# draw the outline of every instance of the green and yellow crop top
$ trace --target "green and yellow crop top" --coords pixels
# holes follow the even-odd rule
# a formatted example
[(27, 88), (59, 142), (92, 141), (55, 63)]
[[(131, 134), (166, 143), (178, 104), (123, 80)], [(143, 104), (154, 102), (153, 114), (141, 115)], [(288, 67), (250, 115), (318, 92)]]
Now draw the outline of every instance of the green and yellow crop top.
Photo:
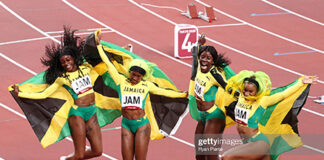
[(218, 87), (226, 88), (226, 79), (224, 73), (223, 73), (219, 71), (214, 67), (211, 68), (209, 72), (205, 73), (200, 72), (200, 68), (198, 64), (198, 71), (195, 78), (195, 88), (194, 86), (195, 95), (203, 101), (214, 101), (216, 97), (216, 94)]
[(251, 102), (252, 101), (248, 101), (242, 96), (240, 96), (237, 104), (236, 104), (234, 112), (235, 112), (235, 121), (240, 124), (243, 125), (247, 126), (250, 128), (258, 128), (258, 124), (264, 113), (267, 107), (275, 104), (289, 96), (295, 92), (301, 87), (304, 85), (302, 81), (303, 80), (298, 80), (297, 83), (285, 90), (285, 91), (274, 94), (270, 96), (264, 96), (259, 100)]
[(167, 97), (182, 98), (186, 97), (186, 93), (165, 89), (158, 87), (153, 83), (149, 81), (145, 81), (143, 80), (138, 83), (139, 84), (133, 85), (131, 84), (128, 79), (123, 75), (118, 73), (118, 72), (114, 66), (111, 62), (107, 57), (103, 50), (101, 45), (98, 45), (97, 47), (103, 62), (107, 65), (108, 71), (110, 75), (116, 84), (117, 85), (119, 97), (120, 97), (121, 107), (125, 109), (142, 109), (144, 110), (146, 100), (149, 93), (166, 96)]
[(38, 99), (42, 99), (46, 98), (56, 91), (59, 87), (64, 85), (68, 87), (66, 88), (71, 88), (69, 91), (75, 100), (76, 99), (82, 97), (88, 94), (94, 93), (93, 87), (94, 83), (94, 81), (92, 78), (95, 71), (92, 70), (92, 66), (86, 62), (81, 65), (80, 65), (78, 70), (73, 72), (66, 72), (66, 77), (58, 77), (55, 81), (54, 83), (47, 87), (44, 91), (37, 93), (33, 93), (19, 92), (18, 96), (23, 98)]

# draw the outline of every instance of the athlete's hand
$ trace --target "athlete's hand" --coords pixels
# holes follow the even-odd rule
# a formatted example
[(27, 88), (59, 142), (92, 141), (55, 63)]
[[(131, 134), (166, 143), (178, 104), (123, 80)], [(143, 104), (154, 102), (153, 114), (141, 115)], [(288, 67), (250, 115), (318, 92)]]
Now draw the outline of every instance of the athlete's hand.
[(317, 80), (318, 82), (318, 78), (315, 74), (315, 76), (305, 76), (302, 80), (304, 84), (316, 84)]
[(198, 44), (200, 45), (204, 45), (206, 42), (205, 35), (203, 34), (202, 33), (198, 40)]
[(100, 44), (101, 36), (101, 29), (98, 29), (95, 33), (95, 37), (96, 45), (99, 45)]
[(19, 92), (19, 87), (14, 84), (12, 87), (14, 92), (16, 95), (17, 97)]

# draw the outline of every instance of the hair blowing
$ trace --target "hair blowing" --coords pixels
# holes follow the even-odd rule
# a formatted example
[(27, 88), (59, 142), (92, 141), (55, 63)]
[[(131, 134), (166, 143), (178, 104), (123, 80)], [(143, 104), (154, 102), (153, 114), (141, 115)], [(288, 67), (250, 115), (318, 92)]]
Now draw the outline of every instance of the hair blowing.
[(83, 50), (84, 42), (80, 37), (76, 36), (75, 35), (76, 30), (71, 30), (70, 27), (64, 26), (64, 33), (61, 39), (61, 44), (57, 44), (53, 43), (45, 46), (45, 56), (41, 58), (41, 63), (49, 68), (45, 71), (45, 75), (44, 78), (46, 82), (46, 83), (50, 84), (54, 83), (57, 78), (60, 77), (66, 77), (66, 72), (64, 68), (62, 66), (60, 62), (60, 54), (64, 52), (65, 51), (70, 51), (75, 64), (79, 67), (83, 62)]

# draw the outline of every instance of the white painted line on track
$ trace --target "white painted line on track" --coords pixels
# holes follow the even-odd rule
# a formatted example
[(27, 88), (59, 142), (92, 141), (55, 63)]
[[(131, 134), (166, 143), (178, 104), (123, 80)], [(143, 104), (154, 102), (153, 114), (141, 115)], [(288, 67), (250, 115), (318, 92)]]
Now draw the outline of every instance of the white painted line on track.
[(324, 151), (314, 147), (306, 145), (303, 145), (303, 147), (307, 148), (314, 151), (324, 154)]
[(37, 73), (31, 70), (24, 66), (13, 60), (5, 55), (1, 53), (0, 52), (0, 56), (12, 63), (26, 71), (34, 75), (38, 74)]
[[(6, 45), (20, 43), (34, 41), (47, 39), (51, 39), (48, 37), (41, 37), (37, 38), (34, 38), (21, 40), (6, 42), (2, 42), (1, 41), (0, 46), (2, 45)], [(74, 35), (87, 35), (91, 33), (94, 33), (92, 32), (84, 32), (82, 33), (77, 33)], [(102, 33), (113, 33), (113, 31), (102, 31)], [(57, 36), (53, 36), (51, 37), (57, 38), (61, 37), (61, 35), (55, 35)]]
[(318, 24), (322, 26), (324, 26), (324, 23), (322, 23), (320, 22), (307, 17), (292, 11), (280, 6), (268, 1), (269, 0), (261, 0), (264, 2), (270, 5), (285, 11), (299, 17), (311, 22)]
[(184, 11), (175, 7), (165, 6), (159, 6), (150, 4), (142, 3), (140, 4), (143, 5), (144, 5), (157, 8), (163, 8), (172, 9), (176, 10), (180, 12), (184, 12)]
[(321, 117), (324, 117), (324, 114), (319, 113), (311, 110), (304, 107), (302, 109), (308, 112), (312, 113)]
[[(94, 30), (95, 31), (99, 29), (100, 29), (102, 28), (94, 28), (90, 29), (80, 29), (76, 30), (76, 32), (80, 32), (91, 31), (91, 34)], [(53, 34), (60, 34), (64, 32), (63, 30), (59, 31), (52, 31), (46, 32), (44, 33)], [(102, 31), (107, 30), (109, 29), (103, 28), (102, 29)], [(111, 30), (110, 32), (112, 32)]]
[[(309, 49), (312, 50), (317, 51), (319, 53), (324, 54), (324, 51), (304, 44), (293, 40), (280, 35), (267, 30), (252, 24), (238, 18), (224, 12), (218, 9), (217, 10), (214, 6), (213, 10), (222, 14), (238, 21), (242, 23), (248, 24), (247, 25), (264, 32), (279, 38), (290, 42), (298, 45)], [(197, 2), (205, 6), (211, 6), (199, 0), (194, 0)]]
[(235, 23), (233, 24), (227, 24), (213, 25), (199, 26), (196, 27), (199, 28), (205, 28), (220, 27), (225, 27), (232, 26), (236, 26), (247, 25), (244, 23)]

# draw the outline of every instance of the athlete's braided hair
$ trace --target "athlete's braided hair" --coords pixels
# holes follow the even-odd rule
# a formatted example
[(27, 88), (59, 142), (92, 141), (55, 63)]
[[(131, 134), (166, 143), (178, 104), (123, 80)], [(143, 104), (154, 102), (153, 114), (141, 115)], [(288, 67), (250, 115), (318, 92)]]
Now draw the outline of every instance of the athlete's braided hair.
[(206, 45), (207, 46), (202, 46), (199, 48), (198, 57), (200, 57), (200, 56), (203, 52), (207, 51), (211, 54), (213, 58), (214, 66), (220, 69), (222, 69), (228, 65), (230, 64), (230, 60), (226, 58), (225, 58), (224, 54), (218, 54), (217, 50), (212, 46)]
[(45, 49), (45, 57), (42, 57), (41, 60), (42, 64), (48, 67), (47, 71), (46, 69), (44, 80), (45, 79), (46, 83), (50, 84), (54, 83), (57, 78), (60, 77), (66, 77), (65, 73), (66, 73), (65, 69), (61, 66), (60, 59), (61, 55), (67, 53), (72, 56), (73, 59), (75, 64), (79, 67), (83, 62), (83, 52), (84, 42), (80, 37), (76, 36), (75, 35), (76, 30), (71, 30), (70, 27), (64, 26), (64, 33), (62, 38), (61, 39), (61, 44), (54, 44), (54, 42), (51, 44), (46, 46)]

